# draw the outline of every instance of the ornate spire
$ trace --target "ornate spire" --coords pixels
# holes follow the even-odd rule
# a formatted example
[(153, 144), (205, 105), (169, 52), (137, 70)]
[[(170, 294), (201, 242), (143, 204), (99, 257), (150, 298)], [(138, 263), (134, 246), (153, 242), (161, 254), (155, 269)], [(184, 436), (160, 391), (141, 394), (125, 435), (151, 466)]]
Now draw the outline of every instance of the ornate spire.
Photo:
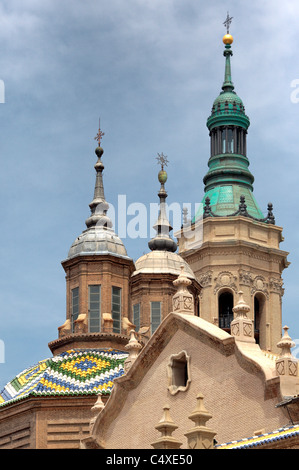
[(245, 108), (242, 100), (235, 91), (231, 73), (231, 62), (233, 37), (230, 33), (230, 27), (232, 20), (228, 13), (225, 21), (226, 33), (222, 39), (224, 46), (225, 68), (224, 79), (220, 93), (213, 102), (211, 113), (207, 120), (210, 138), (210, 157), (208, 161), (209, 170), (203, 178), (205, 195), (202, 201), (204, 208), (199, 210), (195, 217), (194, 222), (203, 214), (204, 218), (208, 216), (219, 216), (244, 215), (268, 223), (274, 223), (274, 218), (270, 207), (266, 218), (253, 194), (254, 177), (249, 169), (250, 162), (247, 156), (247, 133), (251, 122), (245, 112)]
[[(102, 156), (104, 151), (101, 145), (101, 140), (104, 134), (99, 126), (99, 130), (95, 138), (98, 142), (98, 146), (95, 150), (98, 160), (94, 167), (96, 171), (96, 179), (95, 183), (94, 196), (92, 201), (89, 205), (91, 213), (85, 222), (87, 227), (76, 239), (71, 246), (68, 255), (68, 259), (83, 255), (100, 255), (107, 254), (119, 257), (123, 257), (129, 260), (126, 249), (122, 241), (116, 234), (113, 228), (113, 224), (107, 213), (109, 206), (105, 198), (103, 182), (103, 174), (104, 166), (102, 162)], [(105, 328), (110, 323), (108, 317)]]
[(170, 413), (170, 408), (168, 404), (163, 407), (163, 415), (157, 426), (154, 428), (161, 432), (161, 436), (157, 440), (150, 445), (156, 449), (179, 449), (182, 445), (182, 443), (173, 437), (172, 434), (178, 427), (171, 418)]
[(112, 227), (112, 223), (110, 219), (107, 215), (107, 212), (109, 208), (109, 205), (105, 199), (103, 182), (103, 178), (102, 174), (104, 169), (104, 166), (101, 159), (104, 152), (103, 148), (101, 146), (101, 140), (104, 134), (99, 127), (99, 130), (95, 138), (98, 142), (98, 146), (95, 150), (98, 160), (94, 167), (96, 171), (96, 180), (95, 184), (94, 197), (92, 201), (89, 205), (91, 212), (90, 217), (85, 221), (87, 228), (97, 225), (110, 228)]
[(223, 91), (233, 91), (234, 87), (234, 86), (231, 79), (231, 67), (230, 58), (233, 54), (233, 53), (231, 49), (231, 45), (233, 41), (233, 37), (232, 36), (229, 32), (229, 28), (232, 21), (232, 17), (229, 17), (229, 13), (227, 13), (227, 17), (225, 22), (223, 23), (226, 27), (227, 29), (227, 33), (223, 38), (223, 42), (225, 45), (225, 50), (223, 53), (226, 58), (224, 82), (222, 87)]
[(177, 292), (173, 295), (173, 311), (176, 313), (184, 313), (194, 315), (194, 299), (191, 293), (187, 288), (193, 283), (187, 276), (184, 269), (184, 265), (182, 265), (180, 275), (173, 281), (173, 285), (177, 288)]
[(190, 420), (194, 422), (195, 426), (185, 433), (188, 440), (188, 449), (214, 449), (214, 438), (216, 434), (213, 429), (206, 427), (206, 422), (212, 418), (212, 415), (208, 412), (203, 403), (204, 397), (200, 392), (196, 398), (197, 400), (196, 407), (189, 417)]
[(167, 157), (163, 153), (159, 154), (158, 152), (157, 162), (161, 165), (161, 169), (158, 174), (158, 179), (161, 185), (160, 189), (158, 194), (160, 201), (159, 213), (157, 221), (153, 227), (156, 230), (157, 234), (148, 244), (151, 250), (159, 250), (175, 252), (177, 248), (175, 241), (171, 238), (169, 234), (172, 229), (167, 216), (166, 211), (166, 203), (167, 193), (165, 189), (165, 184), (167, 180), (167, 173), (164, 168), (164, 167), (168, 165), (168, 161)]

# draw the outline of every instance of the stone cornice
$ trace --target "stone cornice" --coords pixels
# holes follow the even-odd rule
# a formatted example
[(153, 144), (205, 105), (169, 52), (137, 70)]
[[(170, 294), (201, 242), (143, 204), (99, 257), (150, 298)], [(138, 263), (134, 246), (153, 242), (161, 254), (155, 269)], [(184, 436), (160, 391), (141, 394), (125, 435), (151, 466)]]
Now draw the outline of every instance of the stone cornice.
[(288, 252), (278, 249), (259, 245), (255, 243), (244, 241), (246, 240), (225, 240), (225, 242), (212, 241), (204, 242), (199, 249), (186, 251), (181, 253), (181, 256), (190, 264), (203, 259), (212, 253), (213, 257), (218, 255), (231, 256), (238, 254), (250, 256), (251, 258), (279, 263), (284, 259), (287, 267), (290, 263), (286, 259)]
[(61, 348), (75, 347), (77, 346), (71, 346), (75, 343), (86, 343), (85, 347), (95, 348), (94, 343), (98, 343), (97, 347), (101, 347), (101, 342), (110, 342), (119, 345), (123, 349), (129, 340), (129, 336), (116, 333), (78, 333), (80, 334), (73, 333), (75, 334), (70, 334), (47, 343), (52, 353), (55, 355), (55, 351)]

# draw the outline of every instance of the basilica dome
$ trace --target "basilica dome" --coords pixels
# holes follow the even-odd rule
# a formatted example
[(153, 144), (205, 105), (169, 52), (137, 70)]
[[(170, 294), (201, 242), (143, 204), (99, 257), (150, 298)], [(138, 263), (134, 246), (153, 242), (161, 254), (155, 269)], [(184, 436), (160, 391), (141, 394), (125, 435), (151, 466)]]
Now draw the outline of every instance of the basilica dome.
[(154, 250), (140, 257), (135, 263), (136, 270), (133, 272), (132, 276), (142, 273), (151, 274), (173, 274), (177, 276), (181, 273), (181, 267), (184, 266), (184, 271), (187, 277), (191, 279), (195, 279), (195, 275), (186, 261), (178, 254), (170, 251), (160, 250)]
[(116, 256), (128, 258), (126, 249), (121, 239), (115, 234), (114, 230), (108, 227), (98, 226), (97, 225), (89, 228), (82, 232), (82, 233), (73, 243), (68, 254), (68, 260), (76, 256), (85, 255), (99, 255), (110, 254)]

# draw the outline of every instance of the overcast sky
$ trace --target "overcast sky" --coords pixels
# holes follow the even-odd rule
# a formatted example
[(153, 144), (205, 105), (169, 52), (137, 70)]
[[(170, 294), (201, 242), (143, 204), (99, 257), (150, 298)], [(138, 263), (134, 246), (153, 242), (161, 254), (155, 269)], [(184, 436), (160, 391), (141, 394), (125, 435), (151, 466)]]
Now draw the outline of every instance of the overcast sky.
[[(52, 355), (47, 344), (58, 337), (57, 328), (65, 322), (65, 276), (61, 264), (75, 238), (84, 230), (94, 189), (96, 157), (94, 153), (99, 116), (104, 136), (104, 182), (106, 199), (117, 208), (118, 195), (126, 195), (127, 206), (137, 202), (148, 205), (157, 201), (158, 184), (156, 154), (162, 152), (168, 156), (168, 202), (197, 203), (202, 200), (204, 189), (202, 180), (208, 169), (209, 139), (206, 123), (213, 101), (220, 92), (224, 74), (224, 62), (222, 37), (225, 32), (223, 24), (228, 10), (233, 18), (230, 32), (234, 35), (232, 66), (232, 76), (236, 91), (243, 100), (251, 123), (247, 140), (250, 169), (255, 177), (254, 194), (264, 212), (269, 201), (273, 202), (277, 226), (282, 226), (285, 240), (280, 247), (289, 252), (290, 267), (284, 271), (283, 323), (290, 327), (289, 334), (299, 345), (298, 290), (299, 191), (298, 186), (299, 154), (299, 66), (299, 3), (294, 1), (256, 0), (250, 2), (210, 0), (84, 0), (0, 0), (0, 78), (5, 86), (4, 103), (0, 103), (0, 150), (1, 160), (0, 183), (1, 232), (0, 237), (0, 338), (5, 346), (5, 362), (0, 364), (0, 388), (22, 370)], [(135, 259), (148, 250), (148, 238), (132, 239), (127, 237), (122, 239), (130, 256)]]

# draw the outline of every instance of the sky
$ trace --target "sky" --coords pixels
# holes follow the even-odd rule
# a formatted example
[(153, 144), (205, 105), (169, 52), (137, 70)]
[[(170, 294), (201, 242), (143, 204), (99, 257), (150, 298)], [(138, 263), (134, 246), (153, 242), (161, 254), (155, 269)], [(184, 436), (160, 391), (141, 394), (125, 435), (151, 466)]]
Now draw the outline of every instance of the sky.
[[(269, 201), (273, 202), (276, 224), (283, 227), (284, 241), (280, 247), (289, 253), (290, 266), (284, 271), (283, 324), (289, 326), (289, 334), (299, 347), (297, 286), (299, 277), (298, 235), (299, 229), (298, 207), (299, 139), (299, 3), (294, 1), (254, 0), (250, 2), (210, 0), (84, 0), (0, 0), (0, 207), (1, 221), (0, 244), (0, 348), (4, 353), (0, 359), (0, 389), (19, 372), (52, 355), (47, 344), (58, 337), (58, 327), (65, 322), (65, 274), (61, 264), (74, 240), (84, 230), (95, 183), (95, 136), (101, 119), (103, 155), (105, 196), (112, 207), (117, 207), (120, 195), (127, 200), (127, 223), (133, 218), (129, 207), (137, 203), (146, 207), (158, 201), (157, 154), (163, 152), (168, 158), (168, 203), (195, 204), (201, 201), (204, 193), (203, 178), (207, 171), (210, 145), (206, 122), (214, 100), (220, 92), (224, 74), (223, 37), (225, 30), (223, 24), (228, 10), (233, 19), (231, 30), (233, 37), (232, 77), (236, 91), (243, 101), (251, 123), (247, 140), (250, 169), (255, 178), (254, 195), (265, 213)], [(148, 237), (122, 237), (128, 253), (134, 260), (148, 251)]]

